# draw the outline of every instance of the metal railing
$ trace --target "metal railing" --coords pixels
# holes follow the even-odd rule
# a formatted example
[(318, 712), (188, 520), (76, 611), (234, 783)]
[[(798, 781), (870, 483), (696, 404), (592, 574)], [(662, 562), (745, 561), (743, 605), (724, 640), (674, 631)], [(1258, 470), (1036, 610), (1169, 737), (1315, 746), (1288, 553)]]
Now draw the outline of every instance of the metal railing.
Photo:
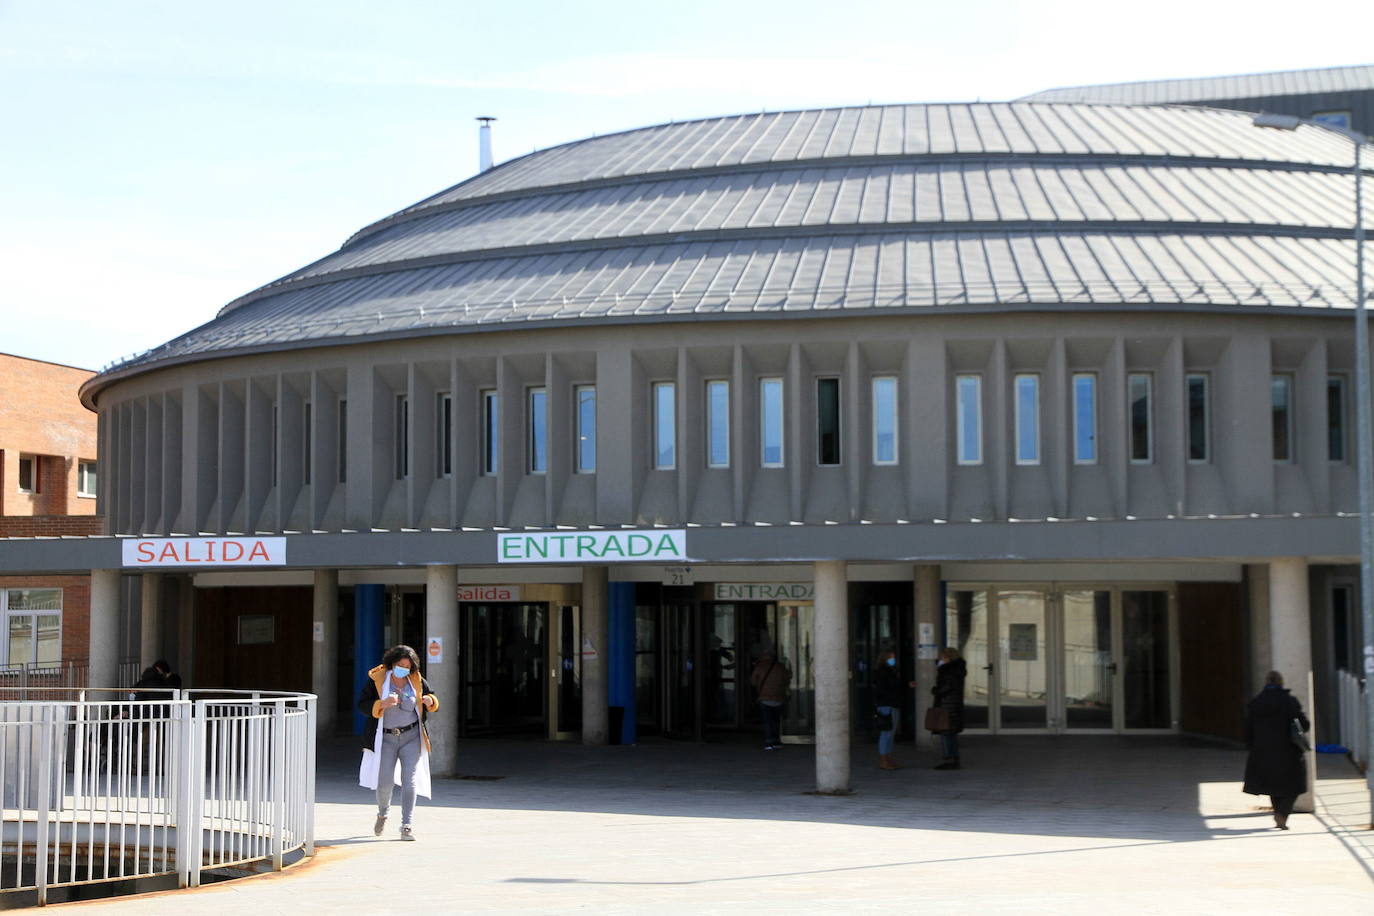
[(1368, 758), (1369, 746), (1368, 723), (1365, 712), (1364, 697), (1365, 681), (1346, 669), (1338, 669), (1337, 674), (1339, 732), (1340, 744), (1349, 750), (1352, 758), (1359, 766), (1368, 768), (1370, 762)]
[[(40, 662), (13, 664), (0, 666), (0, 688), (55, 687), (81, 688), (89, 685), (89, 661), (85, 659), (68, 659), (57, 662)], [(117, 686), (128, 687), (137, 681), (140, 671), (137, 659), (125, 657), (119, 660), (117, 671)]]
[(41, 906), (52, 888), (175, 875), (180, 886), (197, 886), (205, 875), (281, 869), (285, 855), (314, 855), (315, 696), (268, 691), (91, 689), (31, 686), (0, 689), (0, 892), (34, 891)]

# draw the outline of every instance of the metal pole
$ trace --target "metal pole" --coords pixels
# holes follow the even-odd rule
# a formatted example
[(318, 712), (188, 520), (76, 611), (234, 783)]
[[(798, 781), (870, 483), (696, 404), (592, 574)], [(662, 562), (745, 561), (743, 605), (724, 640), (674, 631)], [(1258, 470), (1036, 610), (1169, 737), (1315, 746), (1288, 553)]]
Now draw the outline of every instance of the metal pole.
[(1374, 824), (1374, 488), (1371, 473), (1374, 468), (1374, 457), (1371, 453), (1371, 411), (1370, 362), (1364, 267), (1364, 248), (1365, 234), (1362, 203), (1362, 136), (1354, 135), (1355, 207), (1357, 394), (1359, 400), (1357, 415), (1359, 492), (1360, 498), (1361, 597), (1365, 687), (1364, 691), (1366, 720), (1368, 725), (1369, 745), (1366, 749), (1366, 776), (1370, 799), (1371, 823)]

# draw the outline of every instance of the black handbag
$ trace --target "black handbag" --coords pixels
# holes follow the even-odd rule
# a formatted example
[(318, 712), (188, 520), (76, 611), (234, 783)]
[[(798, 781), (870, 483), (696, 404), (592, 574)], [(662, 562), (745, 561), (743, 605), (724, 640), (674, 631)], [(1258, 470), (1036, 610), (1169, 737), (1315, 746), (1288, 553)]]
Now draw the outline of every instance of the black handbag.
[(1300, 751), (1307, 752), (1311, 752), (1311, 746), (1303, 730), (1301, 720), (1295, 717), (1290, 722), (1290, 738), (1292, 742)]
[(876, 731), (892, 731), (894, 726), (893, 719), (891, 712), (885, 713), (875, 710), (873, 724)]

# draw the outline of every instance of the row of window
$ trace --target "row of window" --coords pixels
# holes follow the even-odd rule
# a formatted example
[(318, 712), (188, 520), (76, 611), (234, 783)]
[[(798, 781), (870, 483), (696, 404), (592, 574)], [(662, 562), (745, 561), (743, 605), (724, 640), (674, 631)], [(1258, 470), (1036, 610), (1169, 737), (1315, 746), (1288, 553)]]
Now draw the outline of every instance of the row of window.
[[(46, 482), (43, 477), (41, 456), (33, 455), (20, 455), (17, 464), (17, 488), (20, 493), (31, 494), (38, 494), (45, 491)], [(96, 461), (79, 460), (77, 469), (78, 497), (96, 497)]]
[[(954, 376), (955, 456), (959, 465), (980, 465), (985, 461), (984, 376), (972, 373)], [(1012, 379), (1013, 453), (1017, 465), (1039, 465), (1043, 459), (1041, 374), (1017, 372)], [(1099, 378), (1095, 372), (1072, 373), (1070, 385), (1071, 451), (1074, 464), (1089, 465), (1099, 462)], [(899, 404), (897, 376), (881, 375), (870, 378), (870, 454), (873, 465), (886, 466), (899, 464)], [(1131, 463), (1147, 464), (1155, 461), (1155, 384), (1151, 373), (1130, 373), (1127, 377), (1127, 452)], [(784, 380), (780, 377), (759, 378), (757, 389), (758, 466), (781, 469), (786, 463)], [(665, 381), (650, 383), (652, 468), (671, 471), (679, 466), (678, 384)], [(731, 437), (731, 381), (719, 379), (705, 381), (704, 465), (712, 469), (728, 468), (735, 459)], [(841, 380), (835, 376), (815, 379), (815, 463), (835, 467), (842, 463)], [(1197, 464), (1211, 462), (1211, 379), (1207, 373), (1187, 373), (1183, 384), (1187, 460)], [(596, 386), (581, 385), (573, 387), (572, 471), (583, 474), (596, 472)], [(547, 388), (525, 389), (525, 471), (534, 474), (547, 473), (551, 456)], [(1294, 460), (1293, 376), (1275, 373), (1270, 381), (1274, 461)], [(500, 395), (489, 388), (479, 394), (480, 473), (494, 476), (500, 468)], [(1327, 454), (1332, 462), (1347, 460), (1347, 389), (1345, 377), (1333, 375), (1327, 379)], [(443, 391), (436, 396), (435, 428), (437, 477), (450, 477), (454, 467), (454, 407), (452, 394)], [(394, 413), (394, 476), (403, 480), (411, 475), (411, 407), (408, 395), (397, 395)], [(338, 402), (338, 478), (347, 480), (347, 401)], [(303, 438), (304, 483), (310, 484), (311, 442), (308, 432)], [(303, 404), (304, 431), (312, 429), (312, 407)], [(277, 478), (276, 417), (274, 408), (273, 484)]]

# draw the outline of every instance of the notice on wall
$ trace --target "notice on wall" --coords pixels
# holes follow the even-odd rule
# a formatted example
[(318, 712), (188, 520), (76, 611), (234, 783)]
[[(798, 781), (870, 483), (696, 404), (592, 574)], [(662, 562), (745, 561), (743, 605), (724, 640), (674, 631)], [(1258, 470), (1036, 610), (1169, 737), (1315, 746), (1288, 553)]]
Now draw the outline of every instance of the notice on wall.
[(671, 586), (688, 586), (694, 584), (693, 568), (689, 566), (664, 566), (661, 584)]
[(932, 660), (937, 658), (938, 650), (934, 634), (934, 625), (929, 622), (920, 622), (918, 626), (918, 645), (917, 658), (921, 660)]
[(443, 637), (431, 636), (426, 641), (426, 647), (425, 656), (428, 664), (439, 664), (444, 662), (444, 654)]
[(599, 653), (593, 642), (587, 636), (583, 636), (581, 644), (581, 656), (584, 661), (593, 661), (599, 658)]
[(264, 615), (239, 615), (237, 619), (237, 644), (242, 645), (265, 645), (274, 643), (275, 616), (271, 614)]
[(1012, 661), (1035, 661), (1038, 657), (1037, 634), (1037, 625), (1030, 623), (1013, 623), (1008, 625), (1008, 658)]
[(324, 643), (324, 621), (313, 621), (312, 638), (314, 643)]

